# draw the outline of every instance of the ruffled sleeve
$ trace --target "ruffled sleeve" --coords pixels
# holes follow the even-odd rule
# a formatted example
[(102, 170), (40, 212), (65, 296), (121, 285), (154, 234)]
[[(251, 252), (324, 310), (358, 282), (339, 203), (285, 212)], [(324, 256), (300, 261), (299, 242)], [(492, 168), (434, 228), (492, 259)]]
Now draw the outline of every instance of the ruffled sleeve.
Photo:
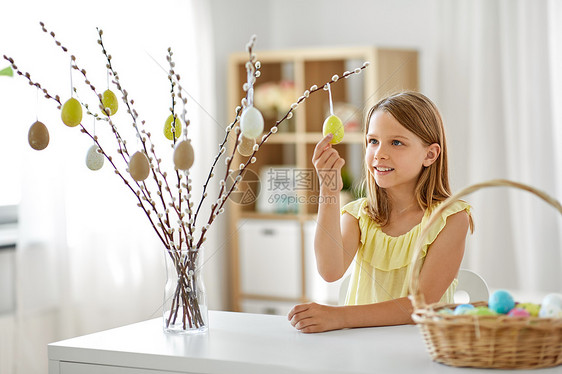
[[(359, 223), (361, 231), (362, 253), (363, 260), (371, 264), (374, 268), (385, 271), (389, 271), (407, 266), (411, 263), (417, 241), (430, 216), (430, 212), (426, 212), (421, 222), (408, 232), (397, 237), (390, 236), (384, 233), (379, 226), (374, 223), (369, 217), (362, 216), (360, 209), (359, 214)], [(448, 217), (463, 210), (470, 214), (470, 205), (463, 201), (457, 201), (447, 208), (440, 217), (433, 225), (425, 239), (422, 249), (421, 258), (424, 258), (427, 253), (428, 248), (434, 241), (445, 226)]]
[(370, 217), (366, 214), (365, 207), (367, 203), (367, 198), (360, 198), (347, 204), (341, 209), (341, 214), (348, 213), (358, 220), (361, 234), (360, 241), (364, 245), (367, 237), (368, 231), (369, 221), (374, 223)]

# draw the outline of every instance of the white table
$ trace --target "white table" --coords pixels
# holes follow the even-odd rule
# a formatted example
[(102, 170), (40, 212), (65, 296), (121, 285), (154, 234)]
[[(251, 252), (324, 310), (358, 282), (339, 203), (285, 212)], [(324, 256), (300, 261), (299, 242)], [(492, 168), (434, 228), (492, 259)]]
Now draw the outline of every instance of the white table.
[[(48, 348), (49, 374), (127, 374), (192, 373), (272, 374), (283, 373), (449, 373), (499, 373), (498, 370), (455, 368), (433, 362), (426, 350), (421, 335), (416, 325), (342, 330), (316, 334), (303, 334), (293, 329), (285, 317), (253, 314), (211, 311), (208, 333), (199, 335), (169, 335), (163, 333), (161, 318), (50, 344)], [(554, 368), (512, 372), (541, 374), (562, 373), (562, 366)], [(512, 371), (501, 370), (501, 374)]]

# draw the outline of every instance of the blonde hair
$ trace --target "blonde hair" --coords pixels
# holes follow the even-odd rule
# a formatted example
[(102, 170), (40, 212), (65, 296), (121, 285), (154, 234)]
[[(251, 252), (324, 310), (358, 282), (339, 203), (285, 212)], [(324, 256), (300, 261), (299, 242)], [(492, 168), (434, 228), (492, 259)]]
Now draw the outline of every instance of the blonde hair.
[[(381, 100), (371, 108), (366, 118), (365, 135), (367, 134), (371, 118), (376, 111), (384, 111), (392, 115), (400, 124), (420, 138), (423, 143), (427, 146), (435, 143), (439, 145), (441, 150), (437, 159), (429, 166), (422, 169), (415, 188), (415, 197), (420, 207), (424, 210), (430, 208), (436, 203), (444, 200), (451, 195), (448, 176), (448, 166), (446, 142), (442, 118), (435, 104), (428, 98), (421, 93), (408, 91), (395, 94)], [(388, 221), (392, 207), (385, 190), (377, 186), (368, 166), (365, 162), (365, 183), (368, 202), (366, 209), (368, 215), (383, 227)], [(365, 139), (365, 148), (368, 143)]]

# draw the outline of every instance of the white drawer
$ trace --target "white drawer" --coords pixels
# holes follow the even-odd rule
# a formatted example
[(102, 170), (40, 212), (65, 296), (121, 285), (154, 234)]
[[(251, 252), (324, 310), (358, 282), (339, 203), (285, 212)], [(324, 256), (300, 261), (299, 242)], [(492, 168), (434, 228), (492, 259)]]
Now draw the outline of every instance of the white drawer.
[(299, 222), (283, 220), (267, 220), (247, 219), (239, 222), (239, 239), (241, 292), (245, 294), (292, 298), (300, 298), (302, 286), (301, 231)]

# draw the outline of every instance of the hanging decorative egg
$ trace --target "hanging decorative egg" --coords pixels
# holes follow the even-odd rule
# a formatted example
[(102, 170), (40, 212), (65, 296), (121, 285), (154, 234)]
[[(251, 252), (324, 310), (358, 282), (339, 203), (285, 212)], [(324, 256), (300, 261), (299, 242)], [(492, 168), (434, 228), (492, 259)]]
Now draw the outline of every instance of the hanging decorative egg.
[(102, 168), (104, 163), (104, 157), (100, 152), (98, 146), (94, 144), (94, 145), (91, 146), (87, 152), (86, 157), (86, 164), (89, 169), (93, 171), (96, 171)]
[(74, 98), (69, 98), (64, 104), (61, 111), (61, 118), (64, 124), (70, 127), (74, 127), (80, 124), (82, 120), (82, 108), (80, 102)]
[(264, 119), (261, 113), (258, 109), (253, 106), (249, 106), (245, 108), (241, 116), (240, 123), (241, 131), (243, 136), (250, 138), (255, 139), (262, 134), (264, 126)]
[(129, 172), (132, 178), (136, 181), (141, 181), (145, 180), (148, 176), (150, 172), (150, 168), (148, 159), (144, 152), (138, 151), (130, 158), (129, 165)]
[(165, 122), (164, 127), (164, 134), (167, 139), (170, 140), (178, 139), (181, 134), (181, 122), (180, 120), (177, 116), (175, 120), (174, 132), (172, 132), (172, 127), (173, 115), (170, 115)]
[(37, 150), (41, 150), (45, 149), (48, 145), (50, 139), (48, 130), (46, 126), (40, 121), (36, 121), (30, 128), (28, 134), (28, 140), (29, 144), (33, 149)]
[(340, 118), (335, 115), (331, 115), (326, 118), (323, 124), (323, 137), (327, 136), (330, 133), (334, 135), (330, 142), (332, 144), (336, 144), (340, 143), (343, 139), (344, 135), (344, 126)]
[(176, 144), (174, 151), (173, 158), (175, 169), (180, 170), (186, 170), (190, 169), (194, 162), (194, 151), (190, 141), (188, 140), (184, 140)]
[(246, 157), (251, 155), (254, 151), (254, 145), (256, 144), (256, 140), (253, 138), (248, 138), (242, 135), (240, 141), (240, 142), (237, 147), (237, 150), (240, 154), (241, 155)]
[(110, 90), (108, 89), (103, 92), (102, 97), (102, 102), (103, 106), (106, 110), (110, 116), (115, 114), (118, 110), (118, 101), (116, 95)]

